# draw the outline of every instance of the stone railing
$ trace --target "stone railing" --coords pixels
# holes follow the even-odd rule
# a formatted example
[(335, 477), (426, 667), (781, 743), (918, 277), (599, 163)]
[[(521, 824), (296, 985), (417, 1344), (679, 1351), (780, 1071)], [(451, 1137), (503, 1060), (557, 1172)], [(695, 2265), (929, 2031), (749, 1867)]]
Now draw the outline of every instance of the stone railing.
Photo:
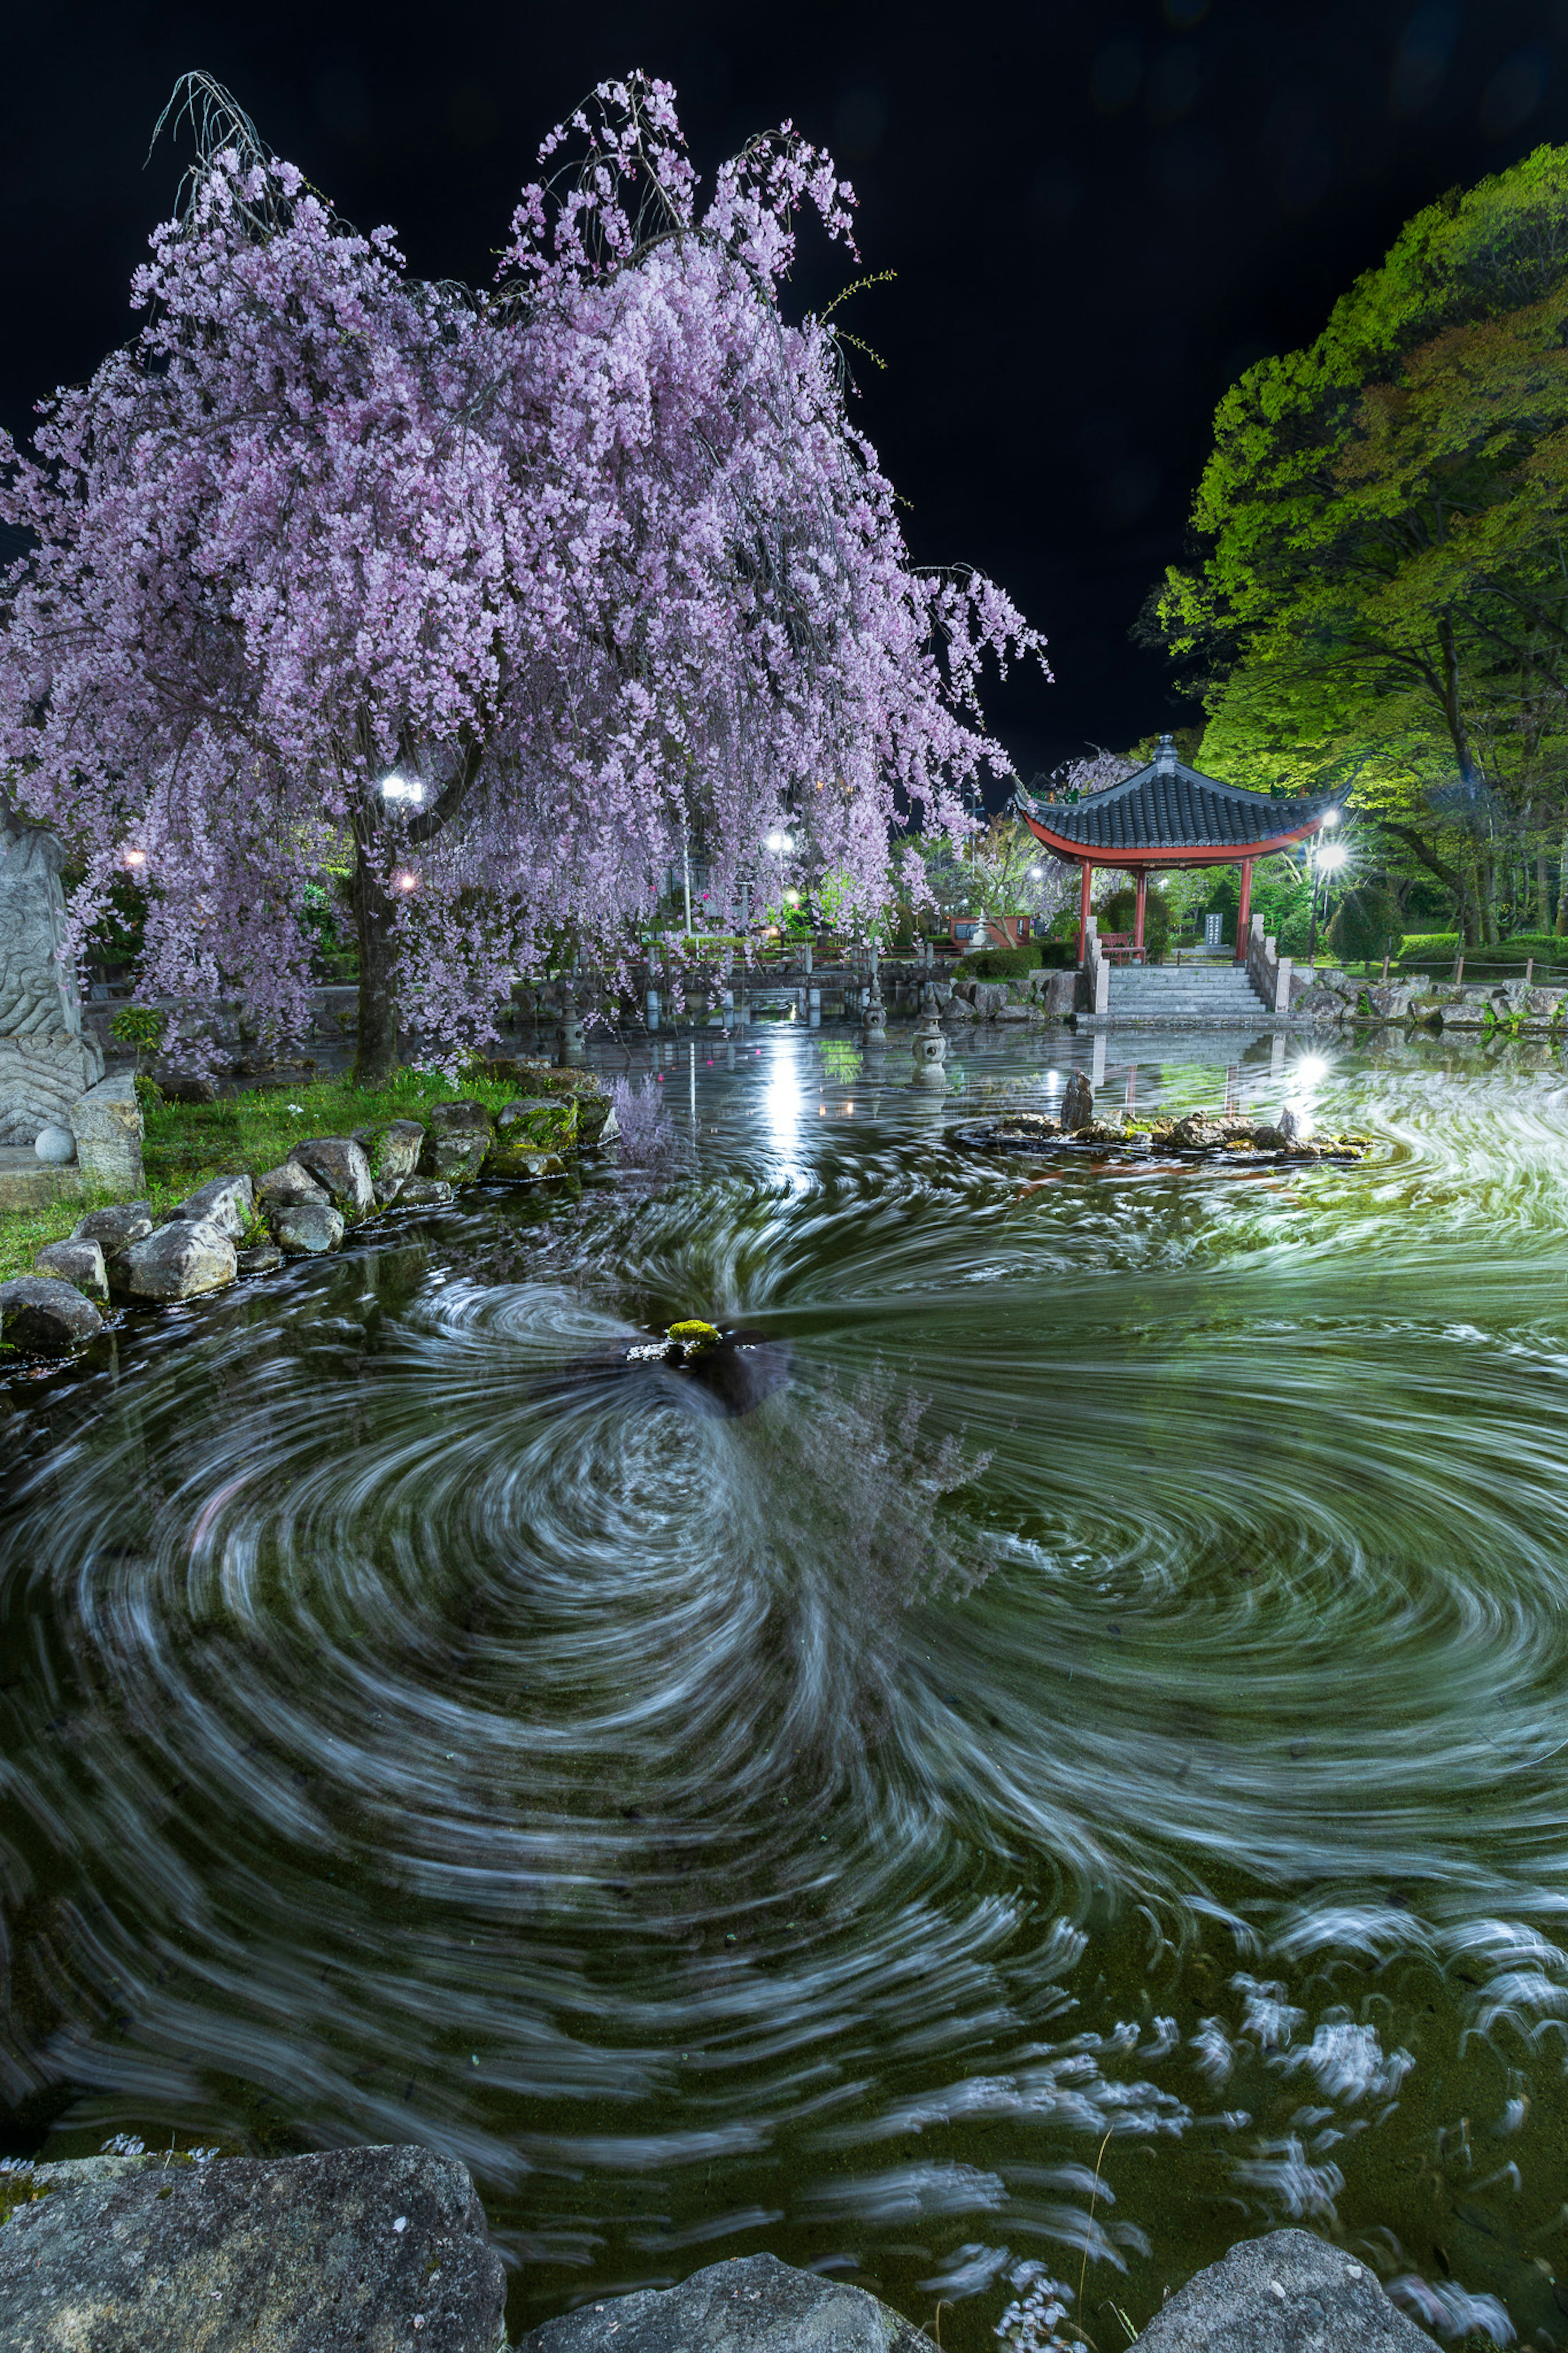
[(1101, 947), (1098, 934), (1098, 920), (1092, 915), (1089, 918), (1086, 933), (1084, 972), (1087, 984), (1087, 1010), (1093, 1015), (1107, 1016), (1110, 1010), (1110, 964)]
[(1265, 935), (1262, 914), (1252, 915), (1245, 961), (1248, 976), (1266, 1006), (1276, 1014), (1289, 1014), (1291, 1003), (1292, 958), (1279, 956), (1275, 935)]

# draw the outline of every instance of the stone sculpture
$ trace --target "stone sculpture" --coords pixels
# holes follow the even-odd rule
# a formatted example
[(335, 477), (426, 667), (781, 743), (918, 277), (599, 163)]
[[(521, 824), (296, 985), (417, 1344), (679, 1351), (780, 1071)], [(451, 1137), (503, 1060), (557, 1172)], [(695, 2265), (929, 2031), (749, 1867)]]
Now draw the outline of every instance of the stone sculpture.
[(45, 828), (27, 825), (0, 804), (0, 1145), (32, 1146), (45, 1127), (69, 1128), (72, 1104), (104, 1075), (101, 1050), (82, 1029), (80, 1006), (71, 965), (59, 957), (66, 936), (65, 900), (58, 874), (65, 857), (59, 841)]

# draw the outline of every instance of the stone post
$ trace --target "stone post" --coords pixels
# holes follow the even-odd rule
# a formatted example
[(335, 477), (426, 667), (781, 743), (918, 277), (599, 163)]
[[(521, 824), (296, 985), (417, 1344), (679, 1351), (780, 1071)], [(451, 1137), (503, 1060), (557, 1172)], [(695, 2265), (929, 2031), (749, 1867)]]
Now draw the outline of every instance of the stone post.
[(82, 1176), (91, 1185), (104, 1187), (124, 1199), (133, 1199), (142, 1193), (144, 1183), (142, 1152), (143, 1123), (132, 1073), (119, 1071), (80, 1094), (70, 1108), (69, 1120)]
[(45, 1127), (70, 1128), (72, 1104), (103, 1077), (103, 1056), (94, 1038), (84, 1034), (73, 966), (59, 955), (66, 938), (65, 902), (59, 874), (65, 853), (57, 838), (45, 828), (26, 824), (0, 804), (0, 1145), (33, 1145)]

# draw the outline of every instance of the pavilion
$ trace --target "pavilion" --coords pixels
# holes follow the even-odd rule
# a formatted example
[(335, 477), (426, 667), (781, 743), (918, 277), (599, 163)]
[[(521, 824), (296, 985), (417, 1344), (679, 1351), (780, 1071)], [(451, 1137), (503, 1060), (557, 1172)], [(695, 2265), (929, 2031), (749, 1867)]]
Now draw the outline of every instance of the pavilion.
[(1335, 793), (1283, 798), (1234, 786), (1194, 771), (1180, 760), (1172, 736), (1166, 733), (1152, 762), (1110, 789), (1070, 802), (1037, 802), (1018, 787), (1016, 803), (1033, 834), (1057, 858), (1081, 867), (1078, 962), (1085, 961), (1093, 868), (1131, 871), (1136, 881), (1136, 910), (1131, 952), (1142, 960), (1149, 871), (1152, 868), (1187, 868), (1233, 863), (1242, 868), (1235, 960), (1246, 960), (1253, 863), (1257, 859), (1289, 848), (1312, 836), (1340, 804)]

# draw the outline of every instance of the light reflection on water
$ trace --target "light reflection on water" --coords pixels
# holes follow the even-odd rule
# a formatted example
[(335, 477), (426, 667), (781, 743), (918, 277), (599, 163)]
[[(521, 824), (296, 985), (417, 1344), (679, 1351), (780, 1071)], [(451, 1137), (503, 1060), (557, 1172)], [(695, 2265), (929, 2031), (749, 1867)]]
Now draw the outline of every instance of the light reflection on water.
[[(0, 2091), (65, 2154), (122, 2129), (265, 2147), (420, 2137), (468, 2160), (516, 2274), (511, 2321), (761, 2245), (864, 2279), (965, 2349), (987, 2343), (1023, 2258), (1088, 2281), (1084, 2322), (1104, 2346), (1234, 2238), (1294, 2217), (1353, 2244), (1410, 2298), (1502, 2296), (1523, 2343), (1568, 2341), (1563, 2143), (1568, 1363), (1563, 1072), (1529, 1050), (1299, 1054), (1269, 1040), (1221, 1067), (1209, 1042), (959, 1040), (946, 1103), (914, 1096), (896, 1039), (882, 1066), (799, 1029), (665, 1066), (671, 1114), (700, 1130), (701, 1173), (663, 1193), (608, 1176), (393, 1225), (341, 1260), (121, 1333), (104, 1362), (12, 1388), (12, 1493), (0, 1526), (0, 1873), (12, 1973)], [(944, 1129), (1009, 1087), (1047, 1102), (1081, 1065), (1109, 1104), (1302, 1099), (1378, 1136), (1376, 1158), (1351, 1172), (1042, 1171), (956, 1154)], [(562, 1377), (611, 1340), (689, 1313), (753, 1323), (793, 1347), (791, 1386), (742, 1421), (699, 1416), (673, 1383), (630, 1391)]]

